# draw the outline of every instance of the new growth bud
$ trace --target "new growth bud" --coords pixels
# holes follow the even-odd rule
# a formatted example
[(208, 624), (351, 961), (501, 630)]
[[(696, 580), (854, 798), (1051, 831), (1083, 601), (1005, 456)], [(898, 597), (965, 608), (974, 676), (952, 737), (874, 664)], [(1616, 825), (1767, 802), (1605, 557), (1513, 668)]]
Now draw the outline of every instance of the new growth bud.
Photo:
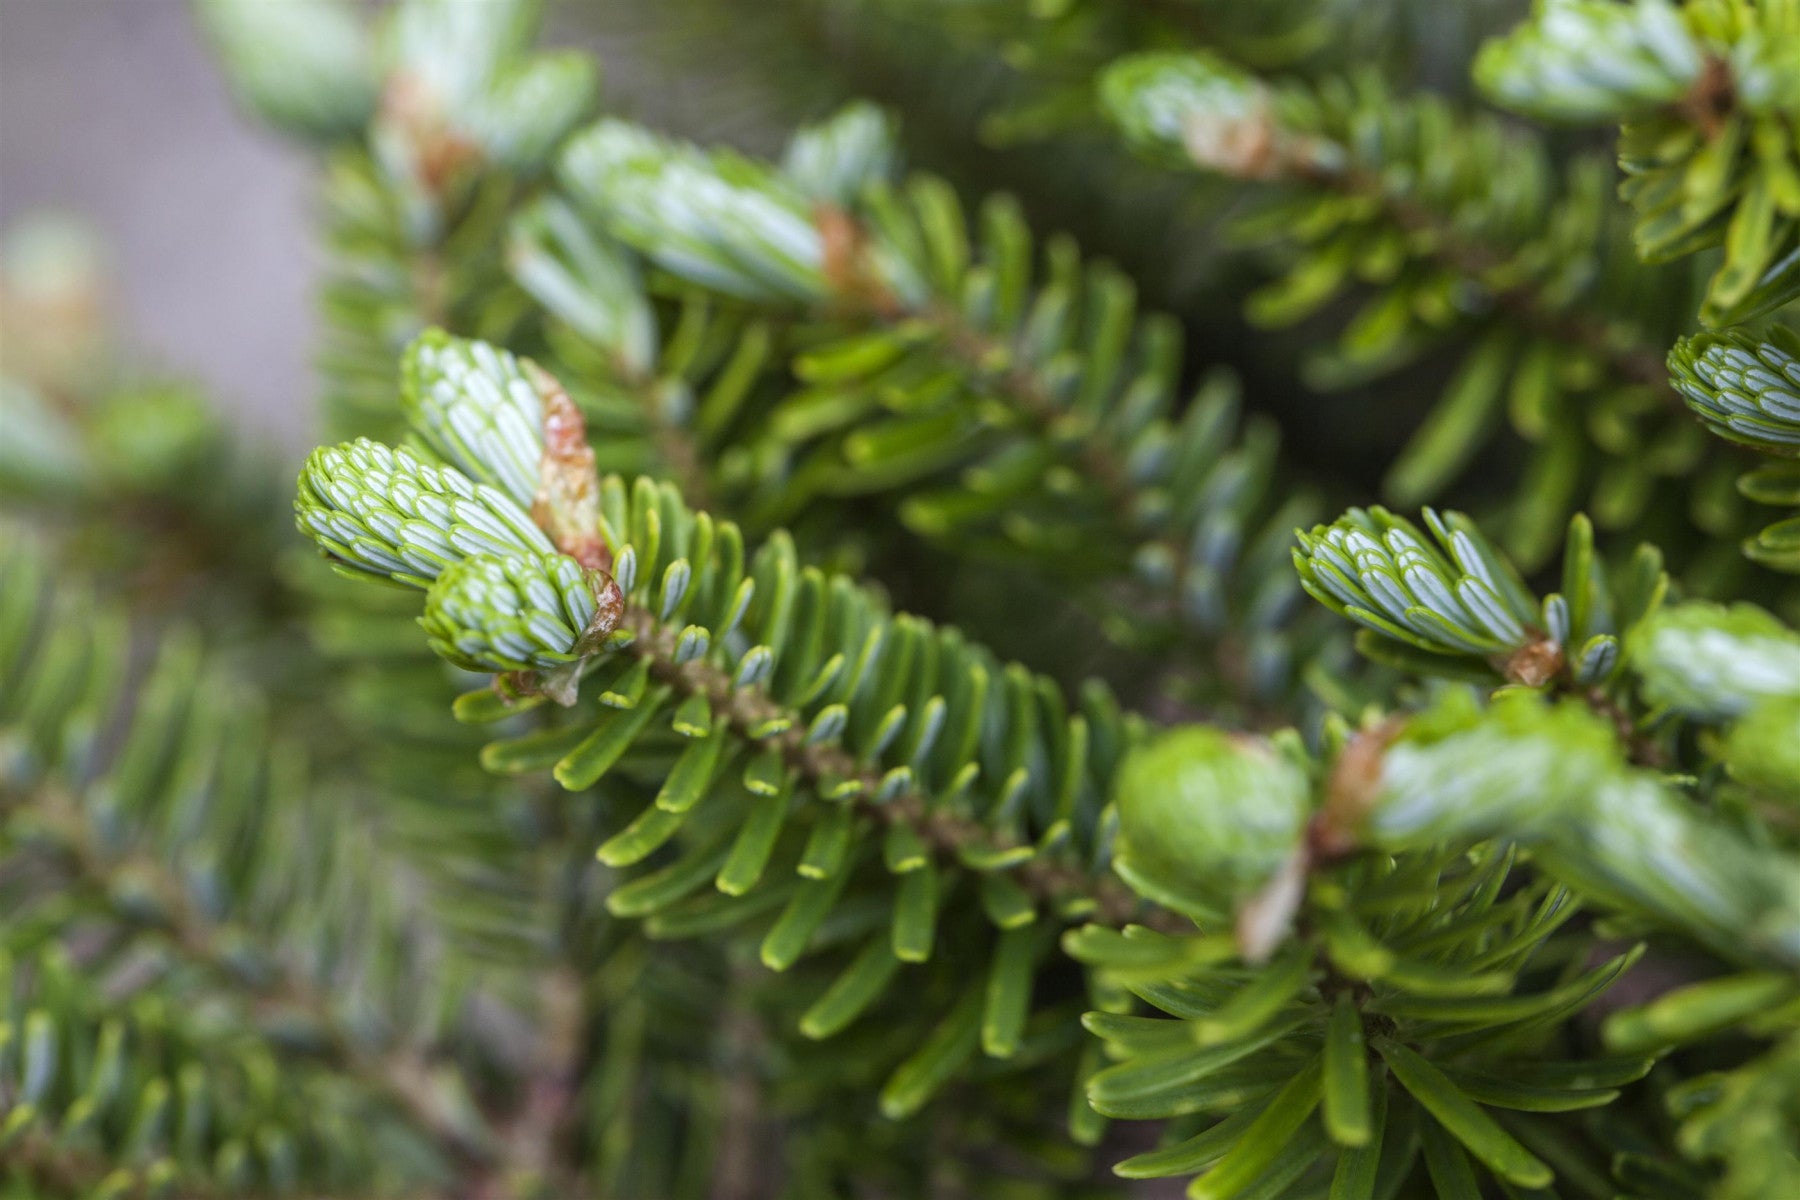
[(1477, 84), (1501, 105), (1538, 117), (1576, 121), (1615, 120), (1678, 101), (1703, 73), (1707, 56), (1678, 9), (1664, 0), (1622, 4), (1606, 0), (1554, 0), (1541, 6), (1534, 19), (1507, 36), (1484, 46), (1473, 67)]
[(1526, 665), (1532, 678), (1518, 680), (1539, 685), (1563, 665), (1560, 649), (1535, 627), (1545, 619), (1513, 568), (1467, 519), (1455, 513), (1441, 515), (1428, 509), (1424, 513), (1436, 544), (1409, 521), (1376, 507), (1350, 510), (1336, 522), (1301, 535), (1295, 559), (1304, 589), (1326, 606), (1377, 633), (1432, 653), (1481, 657), (1492, 661), (1504, 672)]
[(603, 572), (587, 570), (568, 556), (548, 553), (512, 557), (474, 556), (444, 571), (428, 593), (425, 612), (420, 621), (434, 651), (461, 668), (482, 672), (555, 670), (595, 651), (621, 618), (625, 601), (616, 583)]
[(1205, 922), (1230, 912), (1239, 919), (1240, 943), (1249, 957), (1262, 957), (1285, 929), (1303, 877), (1305, 828), (1312, 809), (1311, 783), (1303, 771), (1262, 740), (1195, 726), (1170, 731), (1133, 752), (1119, 771), (1116, 795), (1122, 839), (1117, 862), (1121, 873), (1147, 893)]
[(1721, 436), (1781, 456), (1800, 456), (1800, 337), (1777, 325), (1761, 338), (1738, 331), (1705, 333), (1678, 341), (1668, 358), (1672, 382), (1703, 422)]
[(1758, 705), (1732, 726), (1722, 742), (1721, 757), (1732, 777), (1752, 788), (1791, 802), (1800, 803), (1800, 696), (1765, 701)]
[(854, 203), (868, 185), (894, 177), (899, 156), (894, 121), (876, 105), (855, 101), (822, 122), (799, 129), (790, 142), (782, 163), (783, 173), (808, 196), (817, 202), (846, 207)]
[(1767, 611), (1745, 604), (1728, 607), (1705, 603), (1688, 603), (1663, 610), (1644, 623), (1631, 640), (1631, 658), (1648, 700), (1698, 718), (1716, 720), (1738, 717), (1766, 698), (1800, 697), (1800, 637)]
[(665, 269), (688, 280), (751, 301), (817, 302), (828, 297), (823, 240), (814, 222), (811, 201), (787, 179), (757, 163), (661, 137), (622, 121), (602, 120), (574, 139), (563, 152), (559, 174), (566, 187), (612, 234)]
[(1277, 96), (1263, 81), (1225, 61), (1206, 54), (1152, 53), (1128, 57), (1111, 66), (1100, 79), (1102, 107), (1131, 141), (1153, 154), (1239, 179), (1272, 180), (1308, 170), (1333, 168), (1343, 156), (1339, 147), (1291, 129), (1278, 109)]
[(423, 589), (455, 562), (471, 554), (506, 555), (549, 552), (554, 548), (523, 508), (495, 488), (473, 481), (457, 469), (426, 464), (409, 452), (363, 439), (317, 450), (309, 457), (300, 475), (295, 505), (296, 526), (342, 566)]
[(1328, 821), (1336, 840), (1393, 849), (1502, 835), (1532, 837), (1554, 823), (1578, 820), (1593, 791), (1622, 775), (1625, 765), (1611, 726), (1580, 704), (1553, 704), (1534, 692), (1503, 692), (1484, 709), (1465, 693), (1451, 692), (1434, 708), (1411, 719), (1403, 728), (1380, 730), (1373, 750), (1345, 751), (1333, 781)]
[(418, 337), (408, 349), (402, 363), (402, 407), (408, 421), (437, 453), (473, 478), (504, 491), (521, 508), (529, 509), (537, 496), (543, 444), (544, 401), (519, 359), (489, 343), (452, 337), (435, 328)]

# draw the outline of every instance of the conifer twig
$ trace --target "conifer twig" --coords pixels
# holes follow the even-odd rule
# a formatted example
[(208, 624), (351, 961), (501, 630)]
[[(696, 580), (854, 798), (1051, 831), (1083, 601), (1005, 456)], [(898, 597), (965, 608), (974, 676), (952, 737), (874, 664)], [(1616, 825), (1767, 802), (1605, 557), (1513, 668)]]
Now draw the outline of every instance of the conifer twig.
[[(859, 781), (866, 796), (879, 793), (883, 774), (865, 766), (841, 747), (807, 742), (805, 720), (758, 690), (734, 688), (731, 673), (702, 659), (679, 664), (674, 656), (679, 630), (662, 625), (646, 609), (628, 606), (621, 624), (637, 635), (628, 651), (649, 660), (652, 674), (684, 696), (704, 696), (717, 714), (744, 735), (786, 717), (786, 730), (764, 740), (778, 750), (789, 766), (813, 784), (829, 778)], [(1088, 910), (1088, 919), (1107, 924), (1141, 923), (1160, 928), (1182, 927), (1173, 915), (1147, 909), (1144, 901), (1111, 875), (1095, 876), (1081, 870), (1034, 857), (1014, 870), (1016, 881), (1031, 895), (1054, 911), (1072, 906)], [(921, 792), (908, 788), (884, 802), (853, 800), (860, 811), (886, 824), (905, 824), (938, 853), (951, 860), (964, 850), (1000, 852), (1017, 847), (976, 822), (932, 807)]]
[[(1663, 351), (1648, 341), (1621, 335), (1592, 313), (1563, 310), (1549, 303), (1539, 288), (1526, 281), (1490, 291), (1494, 300), (1533, 333), (1600, 356), (1617, 377), (1652, 388), (1665, 403), (1679, 407), (1682, 403), (1670, 385)], [(1410, 235), (1422, 235), (1434, 256), (1461, 275), (1477, 279), (1506, 264), (1510, 256), (1500, 247), (1466, 237), (1448, 221), (1422, 204), (1393, 194), (1376, 173), (1360, 168), (1336, 169), (1315, 163), (1293, 164), (1294, 176), (1302, 181), (1331, 187), (1348, 196), (1376, 200), (1398, 228)]]
[(224, 939), (226, 928), (200, 912), (179, 879), (162, 862), (149, 855), (110, 856), (100, 848), (87, 821), (59, 788), (41, 795), (34, 807), (36, 816), (56, 833), (77, 878), (103, 896), (111, 894), (113, 881), (127, 874), (139, 888), (147, 886), (156, 898), (158, 919), (154, 924), (187, 959), (242, 990), (258, 1005), (302, 1012), (327, 1041), (332, 1061), (391, 1102), (436, 1144), (461, 1173), (477, 1174), (489, 1168), (492, 1150), (469, 1137), (431, 1091), (432, 1063), (413, 1046), (377, 1054), (365, 1049), (343, 1024), (328, 994), (275, 956), (276, 970), (264, 980), (247, 980), (232, 967), (233, 956)]

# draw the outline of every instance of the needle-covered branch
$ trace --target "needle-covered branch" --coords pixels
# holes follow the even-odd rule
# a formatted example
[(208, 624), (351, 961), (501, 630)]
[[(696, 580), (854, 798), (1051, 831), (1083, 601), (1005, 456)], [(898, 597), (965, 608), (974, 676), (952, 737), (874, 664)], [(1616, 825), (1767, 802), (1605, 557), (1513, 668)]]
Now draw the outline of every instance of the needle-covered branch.
[[(51, 588), (40, 556), (10, 533), (0, 553), (9, 587), (0, 614), (0, 734), (8, 762), (3, 804), (9, 904), (20, 914), (4, 942), (21, 954), (97, 916), (110, 929), (87, 966), (134, 975), (166, 953), (169, 960), (151, 971), (198, 987), (242, 1052), (268, 1060), (256, 1073), (272, 1072), (291, 1046), (321, 1071), (319, 1086), (361, 1106), (395, 1113), (424, 1140), (425, 1161), (476, 1170), (489, 1158), (480, 1119), (459, 1085), (435, 1066), (422, 1041), (399, 1030), (424, 1018), (407, 976), (432, 952), (431, 933), (382, 889), (403, 884), (356, 835), (291, 743), (272, 738), (264, 708), (202, 662), (194, 638), (172, 635), (143, 679), (130, 677), (128, 632), (120, 616), (75, 592)], [(316, 1155), (354, 1149), (314, 1137), (269, 1160), (254, 1139), (225, 1155), (245, 1189), (274, 1188), (334, 1167)], [(363, 889), (373, 911), (394, 914), (386, 935), (332, 912), (331, 899), (344, 887)], [(33, 870), (67, 876), (58, 904), (33, 900)], [(346, 1005), (325, 979), (356, 979), (363, 1006)], [(165, 1114), (150, 1113), (143, 1137), (166, 1140)], [(183, 841), (204, 834), (207, 849), (187, 851)], [(216, 847), (236, 846), (236, 861), (220, 861)], [(36, 1119), (15, 1107), (21, 1134)], [(364, 1164), (377, 1161), (371, 1142), (361, 1141)]]
[(1723, 243), (1725, 256), (1710, 281), (1699, 316), (1709, 327), (1740, 323), (1768, 313), (1800, 296), (1800, 81), (1800, 7), (1791, 2), (1670, 4), (1665, 0), (1556, 0), (1540, 5), (1530, 22), (1485, 46), (1473, 66), (1476, 81), (1502, 105), (1542, 118), (1585, 123), (1622, 123), (1618, 160), (1627, 177), (1620, 194), (1637, 212), (1636, 243), (1645, 262), (1663, 262)]
[(1354, 382), (1392, 371), (1437, 345), (1456, 344), (1464, 355), (1443, 396), (1389, 470), (1384, 489), (1395, 503), (1433, 499), (1471, 468), (1503, 417), (1535, 451), (1508, 540), (1536, 563), (1551, 547), (1557, 527), (1579, 504), (1585, 462), (1603, 464), (1590, 504), (1608, 526), (1629, 523), (1648, 503), (1655, 476), (1695, 470), (1705, 442), (1671, 413), (1675, 400), (1662, 366), (1666, 300), (1681, 295), (1678, 278), (1645, 277), (1616, 243), (1603, 167), (1591, 161), (1560, 170), (1539, 138), (1489, 117), (1467, 115), (1433, 94), (1403, 96), (1370, 72), (1314, 83), (1270, 81), (1210, 54), (1151, 53), (1120, 59), (1096, 82), (1102, 108), (1130, 144), (1155, 162), (1266, 185), (1266, 205), (1237, 224), (1244, 242), (1276, 248), (1283, 274), (1250, 299), (1249, 316), (1259, 324), (1290, 324), (1318, 312), (1360, 283), (1366, 296), (1332, 349), (1308, 370), (1315, 383)]
[[(1638, 245), (1591, 143), (1480, 115), (1447, 98), (1456, 45), (1489, 34), (1384, 5), (989, 1), (906, 9), (930, 46), (998, 28), (1006, 78), (968, 68), (973, 89), (1045, 104), (976, 114), (1003, 135), (1112, 125), (1142, 157), (1205, 181), (1110, 169), (1068, 196), (1028, 197), (1078, 222), (1085, 197), (1103, 199), (1110, 239), (1180, 297), (1180, 317), (1258, 380), (1247, 422), (1232, 384), (1192, 368), (1169, 316), (1142, 313), (1129, 279), (1033, 232), (1009, 199), (970, 204), (938, 178), (902, 174), (895, 118), (855, 102), (766, 160), (685, 143), (613, 116), (587, 126), (592, 64), (530, 49), (533, 5), (401, 0), (376, 36), (347, 10), (260, 15), (204, 5), (244, 102), (334, 150), (329, 368), (338, 438), (301, 475), (298, 524), (348, 580), (301, 573), (330, 667), (302, 671), (400, 825), (444, 860), (425, 893), (456, 957), (476, 946), (543, 991), (522, 1027), (452, 1044), (523, 1187), (629, 1195), (1085, 1195), (1106, 1120), (1146, 1120), (1121, 1177), (1188, 1176), (1196, 1197), (1559, 1194), (1740, 1200), (1793, 1190), (1795, 1037), (1800, 1037), (1800, 665), (1790, 598), (1737, 554), (1747, 500), (1792, 505), (1793, 347), (1781, 316), (1794, 247), (1793, 0), (1553, 1), (1479, 57), (1477, 83), (1512, 108), (1561, 121), (1617, 121)], [(1443, 390), (1387, 473), (1389, 503), (1411, 507), (1455, 489), (1462, 513), (1359, 508), (1316, 526), (1308, 483), (1368, 491), (1391, 420), (1335, 421), (1306, 440), (1330, 477), (1288, 484), (1269, 414), (1304, 415), (1323, 389), (1393, 379), (1395, 408)], [(1212, 217), (1256, 198), (1228, 231), (1273, 250), (1275, 281), (1248, 296), (1251, 322), (1336, 331), (1292, 367), (1211, 332), (1247, 266), (1209, 253), (1202, 273), (1130, 194), (1148, 182)], [(989, 654), (985, 639), (1064, 679), (1098, 668), (1143, 715)], [(1793, 565), (1786, 521), (1749, 541), (1762, 564)], [(1055, 167), (1111, 162), (1121, 138), (1090, 137)], [(1742, 466), (1708, 430), (1774, 457), (1733, 489)], [(933, 65), (940, 76), (999, 58), (995, 43)], [(425, 1043), (466, 1010), (439, 994)], [(1674, 341), (1700, 319), (1758, 324)], [(889, 26), (859, 2), (854, 40)], [(1336, 652), (1353, 625), (1366, 663)]]
[[(762, 944), (765, 963), (784, 968), (798, 957), (852, 876), (889, 894), (894, 919), (879, 939), (897, 961), (927, 960), (938, 920), (937, 896), (966, 875), (980, 887), (1002, 945), (990, 1007), (990, 1053), (1010, 1055), (1026, 1010), (1017, 1006), (1045, 940), (1020, 941), (1039, 917), (1129, 919), (1140, 902), (1104, 873), (1102, 813), (1111, 767), (1136, 730), (1097, 689), (1073, 711), (1052, 686), (918, 619), (889, 616), (876, 596), (797, 562), (791, 542), (779, 535), (748, 557), (737, 528), (686, 508), (670, 487), (608, 478), (599, 486), (598, 529), (605, 543), (605, 572), (535, 549), (522, 507), (495, 492), (484, 496), (489, 527), (518, 531), (510, 558), (476, 551), (443, 568), (431, 581), (422, 621), (434, 644), (462, 666), (508, 673), (500, 695), (472, 694), (460, 708), (469, 719), (506, 717), (505, 694), (548, 695), (575, 708), (549, 727), (488, 746), (483, 761), (503, 772), (548, 767), (566, 788), (582, 791), (646, 754), (675, 764), (653, 803), (599, 851), (604, 863), (630, 866), (675, 843), (677, 861), (617, 891), (608, 903), (619, 914), (660, 914), (714, 880), (713, 920), (745, 919), (787, 900)], [(473, 509), (410, 502), (410, 491), (359, 486), (356, 464), (385, 465), (401, 453), (369, 449), (316, 454), (303, 476), (298, 512), (302, 529), (350, 532), (320, 543), (348, 566), (418, 586), (422, 542), (453, 545)], [(484, 471), (519, 447), (465, 436), (455, 444)], [(472, 386), (455, 397), (459, 406), (505, 405), (502, 393)], [(461, 472), (446, 466), (436, 478), (448, 492), (475, 492)], [(852, 851), (878, 829), (884, 848), (878, 863)], [(446, 426), (420, 426), (432, 448), (448, 450)], [(393, 497), (427, 528), (390, 517)], [(769, 867), (797, 852), (784, 882)]]
[[(899, 517), (912, 531), (964, 552), (989, 551), (1048, 568), (1101, 610), (1107, 629), (1128, 642), (1154, 647), (1172, 628), (1198, 647), (1215, 646), (1217, 702), (1244, 706), (1277, 697), (1291, 676), (1293, 649), (1271, 632), (1292, 601), (1292, 583), (1276, 566), (1290, 525), (1310, 507), (1302, 495), (1271, 515), (1275, 441), (1261, 421), (1238, 436), (1235, 390), (1215, 379), (1180, 413), (1180, 348), (1166, 318), (1137, 315), (1132, 287), (1111, 268), (1083, 265), (1065, 238), (1049, 243), (1039, 279), (1030, 234), (1010, 201), (991, 200), (972, 223), (942, 182), (920, 177), (896, 185), (882, 174), (892, 156), (865, 147), (879, 126), (868, 109), (855, 107), (798, 137), (789, 161), (805, 161), (814, 142), (856, 144), (860, 187), (838, 186), (854, 203), (810, 194), (805, 180), (724, 152), (704, 151), (611, 119), (573, 138), (559, 168), (564, 188), (613, 237), (683, 281), (803, 322), (792, 369), (802, 386), (766, 406), (743, 403), (713, 426), (733, 439), (732, 456), (783, 471), (742, 510), (752, 527), (792, 519), (806, 502), (884, 492), (900, 494)], [(1137, 576), (1132, 616), (1085, 581), (1123, 571)]]

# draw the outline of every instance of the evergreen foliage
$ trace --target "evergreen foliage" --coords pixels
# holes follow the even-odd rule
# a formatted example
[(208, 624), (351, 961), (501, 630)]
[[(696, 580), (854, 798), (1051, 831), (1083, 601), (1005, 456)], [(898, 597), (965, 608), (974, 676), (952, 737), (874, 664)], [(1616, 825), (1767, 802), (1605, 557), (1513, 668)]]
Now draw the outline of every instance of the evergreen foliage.
[[(7, 255), (0, 573), (0, 1195), (663, 1198), (1132, 1195), (1161, 1178), (1208, 1200), (1521, 1196), (1751, 1200), (1800, 1192), (1800, 633), (1794, 629), (1800, 526), (1741, 503), (1800, 507), (1800, 336), (1793, 332), (1800, 15), (1792, 0), (1549, 0), (1461, 64), (1494, 102), (1543, 121), (1622, 125), (1618, 159), (1426, 88), (1399, 5), (793, 3), (783, 23), (849, 12), (908, 35), (977, 62), (1006, 27), (1012, 85), (983, 128), (1088, 162), (1126, 162), (1232, 212), (1229, 245), (1255, 248), (1176, 314), (1148, 310), (1130, 273), (1036, 229), (1024, 203), (905, 168), (907, 140), (945, 111), (848, 101), (766, 158), (666, 135), (600, 107), (589, 55), (536, 49), (535, 4), (402, 0), (390, 7), (195, 0), (236, 97), (319, 157), (326, 245), (321, 446), (300, 467), (292, 518), (313, 554), (276, 530), (286, 480), (232, 440), (191, 390), (123, 370), (96, 315), (90, 252), (42, 227)], [(1311, 460), (1293, 416), (1370, 386), (1427, 401), (1376, 473)], [(1257, 331), (1216, 364), (1205, 327), (1241, 311)]]

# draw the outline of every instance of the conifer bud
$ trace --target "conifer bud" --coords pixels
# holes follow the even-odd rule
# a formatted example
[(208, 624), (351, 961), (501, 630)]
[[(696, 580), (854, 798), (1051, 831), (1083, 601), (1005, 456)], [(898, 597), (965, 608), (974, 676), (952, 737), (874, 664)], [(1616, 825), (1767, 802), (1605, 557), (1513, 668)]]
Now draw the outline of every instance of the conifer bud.
[(1134, 751), (1119, 770), (1116, 795), (1123, 844), (1120, 853), (1122, 873), (1143, 881), (1193, 915), (1204, 918), (1238, 910), (1277, 879), (1302, 850), (1305, 827), (1311, 811), (1311, 785), (1304, 771), (1262, 740), (1195, 725), (1167, 732)]
[(469, 102), (464, 120), (471, 134), (491, 159), (515, 171), (528, 172), (541, 169), (556, 146), (592, 108), (599, 90), (599, 72), (591, 58), (576, 50), (538, 54), (496, 74), (485, 90)]
[(1435, 654), (1472, 656), (1488, 661), (1512, 681), (1538, 687), (1564, 666), (1562, 646), (1541, 629), (1549, 623), (1509, 562), (1461, 514), (1424, 510), (1432, 540), (1410, 522), (1379, 507), (1349, 510), (1335, 522), (1302, 534), (1294, 556), (1304, 589), (1321, 603), (1378, 634)]
[(855, 202), (867, 186), (894, 176), (898, 157), (894, 123), (882, 110), (866, 102), (854, 102), (846, 106), (826, 120), (799, 130), (790, 142), (783, 159), (783, 173), (814, 201), (847, 207)]
[(432, 209), (468, 185), (482, 168), (494, 163), (523, 174), (535, 171), (591, 107), (598, 91), (598, 70), (590, 57), (576, 52), (528, 53), (535, 5), (495, 0), (476, 4), (397, 4), (383, 32), (385, 78), (379, 113), (371, 133), (374, 148), (392, 176)]
[(1746, 604), (1729, 607), (1707, 603), (1689, 603), (1664, 609), (1640, 626), (1631, 640), (1631, 659), (1648, 701), (1703, 719), (1720, 720), (1737, 717), (1767, 698), (1800, 696), (1800, 636), (1765, 610)]
[(1750, 788), (1800, 804), (1800, 696), (1766, 701), (1758, 705), (1732, 726), (1721, 747), (1721, 757), (1731, 775)]
[(659, 350), (655, 316), (631, 253), (600, 232), (565, 202), (554, 196), (545, 196), (515, 216), (509, 227), (506, 252), (510, 273), (545, 309), (609, 355), (620, 376), (634, 380), (652, 373)]
[(553, 670), (596, 650), (607, 634), (617, 627), (625, 604), (617, 584), (603, 572), (586, 570), (566, 555), (546, 553), (512, 557), (474, 556), (447, 569), (430, 589), (421, 621), (433, 649), (445, 659), (468, 670), (485, 672)]
[(1483, 707), (1465, 692), (1448, 693), (1436, 707), (1411, 718), (1400, 730), (1384, 730), (1375, 762), (1347, 752), (1341, 757), (1325, 820), (1335, 844), (1371, 844), (1391, 849), (1496, 836), (1529, 838), (1556, 824), (1577, 821), (1595, 790), (1623, 776), (1625, 768), (1612, 727), (1581, 704), (1548, 702), (1538, 693), (1510, 690)]
[(1103, 109), (1133, 143), (1159, 157), (1242, 179), (1273, 180), (1297, 171), (1333, 167), (1343, 158), (1341, 148), (1293, 129), (1283, 119), (1277, 94), (1260, 79), (1211, 54), (1159, 53), (1132, 55), (1110, 66), (1099, 83)]
[(236, 98), (248, 109), (284, 131), (323, 141), (358, 133), (375, 108), (377, 84), (372, 40), (361, 25), (354, 6), (337, 0), (314, 0), (305, 4), (244, 3), (239, 0), (195, 0), (196, 15), (203, 30), (212, 41)]
[(1613, 120), (1677, 101), (1699, 79), (1706, 66), (1706, 55), (1678, 9), (1664, 0), (1641, 0), (1633, 5), (1604, 0), (1546, 0), (1529, 23), (1483, 47), (1473, 67), (1477, 84), (1499, 104), (1536, 117), (1577, 121)]
[(1708, 427), (1723, 437), (1777, 455), (1800, 456), (1800, 336), (1776, 326), (1760, 338), (1737, 330), (1702, 334), (1678, 341), (1668, 357), (1672, 385), (1687, 399), (1690, 407)]
[(697, 284), (755, 302), (781, 301), (815, 303), (829, 297), (823, 236), (815, 223), (811, 203), (791, 182), (762, 165), (724, 153), (708, 153), (686, 143), (666, 139), (622, 121), (602, 120), (574, 139), (564, 151), (558, 173), (566, 188), (615, 236), (667, 270)]
[(454, 338), (440, 329), (430, 329), (411, 343), (402, 362), (402, 407), (408, 421), (438, 454), (475, 480), (503, 490), (519, 507), (529, 509), (537, 495), (543, 444), (544, 407), (539, 391), (518, 358), (485, 342)]
[(554, 547), (522, 508), (497, 489), (475, 482), (454, 468), (428, 465), (408, 451), (360, 439), (354, 442), (318, 449), (310, 456), (299, 477), (295, 506), (296, 526), (343, 566), (423, 588), (459, 558), (476, 554), (548, 553)]

